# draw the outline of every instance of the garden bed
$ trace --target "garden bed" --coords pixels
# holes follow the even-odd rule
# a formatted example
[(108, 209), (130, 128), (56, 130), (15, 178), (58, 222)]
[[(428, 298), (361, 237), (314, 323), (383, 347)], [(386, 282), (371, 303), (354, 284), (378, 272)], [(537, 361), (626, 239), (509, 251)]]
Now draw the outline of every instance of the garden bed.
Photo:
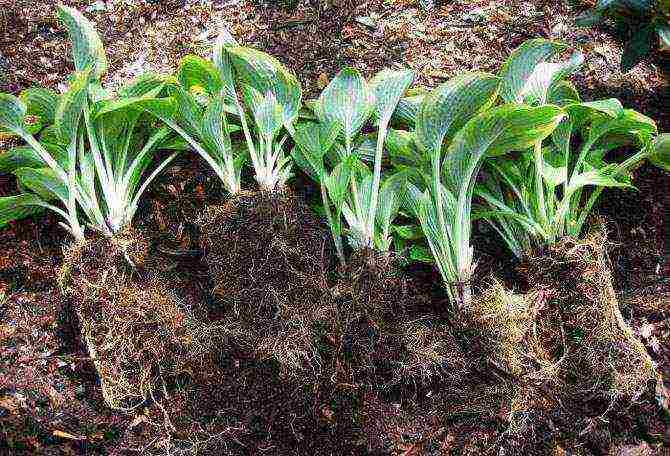
[[(153, 183), (137, 212), (134, 237), (147, 242), (151, 277), (113, 263), (124, 256), (102, 241), (64, 250), (62, 230), (53, 214), (20, 221), (0, 231), (0, 454), (421, 454), (632, 454), (665, 454), (670, 446), (668, 408), (670, 381), (670, 263), (667, 256), (669, 175), (647, 164), (635, 171), (633, 181), (639, 192), (614, 188), (604, 191), (597, 208), (603, 227), (580, 242), (564, 244), (521, 261), (514, 259), (487, 224), (474, 223), (476, 303), (469, 312), (455, 312), (440, 285), (442, 279), (432, 265), (403, 265), (397, 258), (368, 253), (352, 257), (344, 269), (339, 265), (328, 227), (305, 203), (319, 197), (304, 175), (290, 182), (291, 191), (276, 200), (261, 193), (243, 193), (229, 201), (216, 174), (192, 153), (178, 157)], [(425, 11), (412, 1), (373, 1), (355, 6), (345, 0), (330, 7), (318, 2), (300, 2), (292, 8), (245, 2), (140, 1), (128, 8), (117, 2), (65, 2), (88, 11), (105, 41), (113, 69), (106, 82), (116, 87), (146, 69), (173, 71), (185, 52), (208, 55), (220, 20), (226, 20), (235, 38), (277, 57), (300, 77), (307, 99), (316, 96), (343, 65), (353, 64), (367, 76), (401, 62), (416, 71), (418, 84), (433, 87), (464, 69), (496, 71), (514, 48), (530, 37), (550, 37), (584, 45), (588, 61), (575, 79), (584, 99), (611, 97), (655, 119), (661, 132), (670, 130), (668, 87), (661, 55), (622, 75), (618, 69), (619, 43), (603, 31), (574, 28), (573, 19), (584, 7), (554, 2), (507, 4), (493, 1), (455, 2)], [(66, 58), (67, 36), (61, 32), (50, 2), (0, 2), (0, 92), (16, 93), (36, 83), (56, 88), (72, 67)], [(110, 377), (118, 382), (129, 365), (151, 386), (131, 384), (132, 412), (110, 409), (110, 384), (98, 379), (103, 370), (91, 350), (96, 337), (115, 331), (137, 337), (119, 338), (124, 346), (107, 346), (109, 360), (126, 348), (135, 364), (107, 365)], [(1, 175), (0, 196), (16, 194), (15, 179)], [(113, 311), (122, 298), (130, 305), (127, 314)], [(139, 304), (161, 301), (160, 313)], [(136, 253), (123, 252), (141, 269)], [(124, 275), (128, 278), (116, 284), (104, 282)], [(102, 283), (111, 293), (96, 295)]]

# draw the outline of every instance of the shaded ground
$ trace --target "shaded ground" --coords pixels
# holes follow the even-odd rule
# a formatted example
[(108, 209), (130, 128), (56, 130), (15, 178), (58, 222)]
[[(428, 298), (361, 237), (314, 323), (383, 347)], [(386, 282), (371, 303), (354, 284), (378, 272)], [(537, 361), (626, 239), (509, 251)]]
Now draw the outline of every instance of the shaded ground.
[[(462, 69), (496, 70), (512, 49), (527, 38), (539, 36), (558, 38), (584, 46), (588, 60), (577, 81), (585, 98), (614, 97), (656, 119), (661, 130), (670, 131), (670, 92), (657, 64), (645, 62), (626, 75), (617, 71), (621, 46), (604, 31), (576, 29), (571, 22), (580, 8), (553, 1), (538, 2), (477, 0), (449, 2), (429, 12), (422, 11), (413, 0), (372, 1), (332, 0), (330, 8), (324, 0), (299, 1), (294, 10), (245, 1), (140, 0), (132, 2), (64, 1), (70, 5), (88, 9), (102, 35), (110, 58), (109, 84), (116, 85), (147, 69), (171, 71), (186, 52), (206, 55), (219, 27), (225, 23), (240, 41), (272, 53), (295, 71), (311, 97), (344, 65), (354, 65), (368, 75), (386, 66), (408, 65), (417, 71), (420, 84), (433, 87)], [(135, 450), (136, 455), (158, 435), (156, 410), (130, 417), (111, 412), (104, 406), (94, 371), (80, 342), (70, 306), (55, 286), (64, 236), (51, 215), (42, 220), (17, 223), (0, 235), (0, 455), (9, 454), (2, 441), (25, 442), (25, 454), (103, 454)], [(640, 193), (616, 190), (603, 193), (599, 212), (606, 217), (611, 241), (609, 252), (617, 291), (625, 298), (623, 310), (670, 383), (670, 336), (669, 309), (646, 308), (637, 291), (670, 299), (670, 261), (668, 257), (670, 180), (667, 174), (647, 166), (637, 171), (634, 182)], [(164, 257), (163, 267), (185, 306), (198, 307), (208, 300), (206, 270), (195, 249), (197, 229), (192, 222), (205, 203), (217, 200), (218, 184), (197, 160), (185, 160), (168, 169), (155, 186), (138, 214), (138, 225), (147, 225), (157, 232), (156, 248)], [(0, 0), (0, 92), (16, 93), (36, 83), (56, 88), (70, 69), (66, 37), (56, 22), (52, 0)], [(458, 435), (471, 435), (475, 452), (477, 445), (491, 446), (498, 437), (500, 419), (466, 418), (448, 430), (435, 430), (443, 444)], [(485, 231), (477, 239), (480, 276), (494, 273), (508, 278), (511, 258)], [(308, 441), (319, 433), (324, 442), (338, 439), (328, 428), (298, 427), (287, 433), (285, 442)], [(219, 371), (211, 373), (214, 380), (225, 375), (247, 381), (253, 377), (243, 360), (232, 359)], [(430, 290), (437, 276), (426, 268), (415, 267), (410, 271), (418, 289)], [(255, 450), (284, 455), (279, 448), (264, 447), (265, 436), (259, 431)], [(14, 183), (0, 176), (0, 195), (13, 192)], [(393, 413), (371, 399), (368, 414)], [(339, 404), (319, 405), (327, 423)], [(355, 447), (331, 451), (335, 454), (363, 454)], [(419, 454), (419, 446), (407, 445), (405, 455)], [(217, 400), (223, 401), (236, 390), (224, 390)], [(272, 403), (291, 400), (278, 392)], [(570, 454), (600, 454), (583, 448)], [(303, 454), (316, 454), (306, 442)], [(251, 431), (230, 428), (229, 435)], [(666, 429), (664, 440), (670, 446), (670, 433)], [(31, 419), (19, 411), (33, 410)], [(664, 433), (655, 423), (654, 433)], [(416, 417), (425, 426), (426, 417)]]

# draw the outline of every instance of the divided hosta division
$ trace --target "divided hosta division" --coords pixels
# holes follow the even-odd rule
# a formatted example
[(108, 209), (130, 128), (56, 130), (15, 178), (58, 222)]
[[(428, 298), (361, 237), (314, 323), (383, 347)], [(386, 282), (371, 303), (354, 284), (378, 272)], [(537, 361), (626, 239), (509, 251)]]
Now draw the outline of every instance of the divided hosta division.
[[(181, 356), (187, 350), (180, 337), (184, 336), (186, 319), (173, 296), (162, 289), (158, 279), (144, 277), (149, 251), (148, 241), (130, 225), (140, 197), (153, 179), (175, 156), (175, 151), (147, 173), (161, 150), (173, 149), (170, 129), (158, 124), (137, 107), (152, 101), (164, 89), (165, 81), (160, 76), (146, 75), (121, 90), (118, 97), (113, 97), (102, 87), (100, 79), (107, 69), (107, 63), (102, 42), (89, 21), (76, 10), (61, 5), (57, 11), (71, 38), (75, 73), (69, 78), (67, 91), (60, 95), (42, 88), (26, 89), (19, 98), (0, 93), (0, 131), (23, 139), (27, 145), (17, 147), (4, 154), (0, 167), (16, 176), (22, 194), (0, 198), (0, 226), (45, 208), (53, 211), (65, 220), (61, 224), (75, 239), (66, 249), (60, 284), (72, 295), (84, 338), (100, 376), (104, 398), (111, 407), (124, 409), (136, 407), (148, 399), (155, 379), (164, 364), (174, 364), (174, 350)], [(162, 342), (171, 341), (170, 345), (157, 344), (154, 351), (149, 340), (159, 335)]]

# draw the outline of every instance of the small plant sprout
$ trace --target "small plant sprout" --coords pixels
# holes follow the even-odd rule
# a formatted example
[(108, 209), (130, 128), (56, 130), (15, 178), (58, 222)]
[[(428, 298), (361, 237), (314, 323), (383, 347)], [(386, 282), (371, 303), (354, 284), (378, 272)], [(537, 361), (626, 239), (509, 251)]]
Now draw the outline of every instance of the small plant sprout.
[[(11, 149), (4, 160), (0, 159), (1, 171), (14, 173), (24, 193), (0, 199), (0, 225), (30, 214), (37, 208), (51, 209), (66, 220), (60, 224), (78, 240), (84, 240), (84, 228), (80, 222), (78, 211), (83, 211), (87, 223), (94, 229), (108, 236), (113, 235), (130, 222), (137, 208), (139, 198), (153, 178), (174, 158), (175, 154), (167, 158), (142, 182), (142, 177), (155, 153), (167, 139), (169, 132), (166, 128), (154, 128), (135, 106), (142, 100), (149, 100), (162, 90), (164, 83), (160, 77), (146, 76), (122, 90), (121, 98), (111, 100), (99, 82), (106, 69), (107, 63), (102, 43), (90, 22), (74, 9), (60, 5), (58, 12), (69, 33), (76, 72), (70, 77), (68, 89), (61, 96), (42, 88), (27, 89), (19, 98), (0, 93), (0, 130), (22, 138), (27, 145)], [(58, 201), (64, 206), (64, 210), (57, 206)], [(33, 135), (39, 132), (39, 140)]]
[(513, 151), (525, 150), (538, 141), (550, 135), (564, 116), (563, 110), (555, 106), (504, 105), (494, 108), (501, 82), (500, 78), (488, 73), (465, 73), (444, 83), (424, 98), (416, 119), (416, 140), (419, 150), (425, 157), (419, 163), (430, 162), (430, 178), (416, 181), (408, 185), (408, 203), (419, 220), (450, 298), (457, 306), (468, 306), (471, 300), (470, 281), (474, 270), (473, 251), (470, 243), (472, 198), (479, 170), (486, 158), (502, 156)]
[[(521, 257), (540, 246), (554, 243), (564, 236), (578, 237), (602, 190), (606, 187), (630, 187), (629, 172), (644, 159), (661, 160), (662, 155), (653, 144), (657, 128), (652, 120), (632, 110), (624, 109), (617, 99), (581, 102), (575, 88), (563, 79), (581, 64), (581, 55), (576, 53), (568, 62), (548, 63), (544, 61), (566, 48), (562, 45), (544, 40), (531, 40), (515, 51), (502, 69), (503, 93), (508, 101), (518, 103), (540, 104), (546, 101), (562, 107), (566, 116), (551, 136), (538, 141), (531, 151), (522, 151), (515, 160), (493, 158), (486, 161), (485, 177), (475, 191), (484, 204), (477, 208), (475, 217), (487, 220), (498, 232), (515, 255)], [(638, 152), (617, 163), (608, 163), (605, 158), (624, 148), (637, 147)], [(589, 194), (585, 193), (588, 186), (593, 189)], [(579, 144), (578, 150), (573, 151), (574, 144)]]

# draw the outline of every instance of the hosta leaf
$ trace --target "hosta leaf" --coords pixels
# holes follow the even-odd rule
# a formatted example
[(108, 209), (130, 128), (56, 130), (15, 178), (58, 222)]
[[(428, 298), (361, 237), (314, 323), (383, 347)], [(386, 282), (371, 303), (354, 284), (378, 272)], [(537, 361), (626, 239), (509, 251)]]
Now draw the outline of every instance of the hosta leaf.
[(655, 165), (670, 172), (670, 133), (665, 133), (658, 136), (653, 143), (650, 155), (650, 161)]
[(211, 96), (218, 96), (222, 86), (221, 77), (213, 63), (195, 55), (187, 55), (181, 61), (177, 73), (177, 78), (182, 86), (188, 91), (193, 92), (193, 91), (204, 90)]
[(224, 91), (225, 94), (228, 99), (234, 99), (235, 95), (235, 84), (232, 69), (232, 64), (226, 50), (229, 47), (239, 45), (226, 28), (218, 36), (213, 48), (213, 54), (212, 59), (219, 73)]
[(564, 44), (544, 39), (533, 39), (525, 42), (514, 51), (512, 53), (502, 67), (499, 74), (502, 79), (500, 93), (502, 98), (506, 101), (512, 103), (523, 103), (523, 98), (524, 90), (539, 65), (568, 47)]
[(346, 67), (339, 72), (322, 93), (319, 99), (319, 111), (327, 123), (337, 123), (341, 128), (344, 135), (348, 142), (352, 143), (355, 136), (363, 126), (371, 113), (371, 96), (366, 81), (356, 69)]
[(329, 196), (333, 202), (334, 206), (339, 209), (343, 204), (348, 192), (348, 187), (352, 174), (351, 160), (344, 160), (336, 166), (330, 174), (325, 180), (325, 181)]
[(505, 105), (485, 112), (472, 119), (458, 133), (445, 155), (443, 171), (448, 188), (461, 198), (470, 199), (462, 195), (471, 194), (476, 175), (484, 157), (501, 155), (513, 151), (519, 151), (527, 149), (550, 134), (564, 116), (564, 112), (560, 108), (551, 106), (533, 107), (517, 105)]
[(21, 219), (30, 216), (42, 210), (40, 206), (44, 206), (44, 201), (36, 195), (28, 194), (23, 194), (19, 195), (6, 197), (0, 197), (0, 228), (5, 227), (9, 222)]
[(568, 175), (568, 169), (563, 154), (554, 148), (549, 147), (544, 149), (543, 152), (544, 161), (542, 169), (542, 175), (546, 183), (551, 187), (557, 187), (567, 181)]
[(99, 36), (91, 22), (82, 15), (78, 10), (65, 6), (61, 5), (57, 8), (59, 16), (68, 30), (72, 46), (72, 54), (76, 70), (80, 72), (90, 68), (94, 78), (98, 79), (107, 71), (107, 61), (103, 44)]
[(282, 126), (282, 108), (277, 101), (273, 93), (269, 91), (263, 95), (252, 86), (246, 85), (243, 89), (243, 96), (245, 103), (251, 110), (253, 114), (255, 122), (260, 134), (267, 138), (275, 138)]
[(526, 81), (518, 95), (517, 100), (527, 104), (543, 104), (547, 102), (548, 95), (552, 86), (567, 76), (575, 72), (582, 64), (584, 60), (584, 56), (581, 52), (575, 51), (569, 60), (560, 62), (541, 62), (537, 64), (535, 68)]
[(422, 103), (425, 96), (425, 94), (420, 95), (415, 95), (401, 98), (394, 113), (393, 112), (392, 120), (408, 127), (414, 127)]
[(87, 89), (89, 78), (89, 72), (76, 73), (67, 91), (60, 97), (55, 116), (55, 124), (57, 128), (62, 142), (69, 143), (76, 138), (79, 122), (85, 109), (87, 109), (87, 101), (88, 93)]
[(33, 168), (46, 166), (44, 162), (39, 155), (30, 146), (19, 146), (0, 153), (0, 173), (11, 173), (18, 168), (25, 167)]
[(328, 124), (326, 123), (304, 122), (297, 125), (293, 134), (293, 138), (296, 144), (302, 149), (311, 155), (322, 158), (334, 145), (340, 130), (340, 126), (335, 123)]
[(385, 69), (376, 74), (374, 78), (370, 81), (370, 89), (374, 95), (375, 105), (375, 113), (378, 118), (384, 122), (388, 123), (400, 100), (403, 95), (413, 82), (414, 77), (414, 73), (409, 70), (396, 71)]
[(424, 263), (433, 264), (435, 261), (430, 249), (420, 245), (411, 245), (409, 249), (408, 256), (410, 261), (416, 262), (420, 262)]
[(295, 76), (275, 58), (258, 50), (239, 46), (229, 46), (225, 48), (234, 67), (237, 78), (243, 83), (251, 86), (262, 93), (272, 92), (282, 109), (283, 115), (283, 123), (287, 125), (292, 124), (299, 112), (301, 107), (302, 91), (299, 83)]
[(12, 95), (0, 93), (0, 132), (7, 131), (17, 135), (22, 135), (25, 131), (25, 127), (24, 118), (27, 112), (27, 107), (20, 99)]
[(488, 153), (491, 156), (502, 155), (512, 151), (522, 151), (531, 147), (537, 142), (544, 139), (551, 134), (566, 114), (561, 108), (555, 106), (547, 105), (535, 108), (531, 108), (526, 106), (522, 106), (518, 109), (513, 109), (509, 110), (505, 120), (505, 128), (504, 133), (497, 137), (495, 143), (490, 146)]
[(55, 172), (49, 168), (18, 168), (14, 173), (22, 186), (34, 192), (43, 199), (48, 200), (57, 198), (64, 203), (67, 204), (69, 194), (66, 185), (57, 177)]
[(499, 78), (491, 74), (474, 72), (462, 74), (451, 79), (441, 85), (425, 97), (418, 115), (416, 125), (416, 140), (420, 147), (430, 154), (438, 154), (444, 142), (449, 142), (460, 128), (471, 118), (481, 111), (493, 105), (497, 97), (499, 82)]
[(119, 90), (119, 94), (120, 98), (135, 98), (148, 96), (153, 97), (157, 96), (165, 85), (166, 83), (166, 77), (152, 73), (146, 73), (139, 76), (133, 81)]
[(562, 107), (569, 104), (580, 103), (580, 96), (574, 85), (568, 81), (559, 81), (559, 82), (551, 86), (547, 98), (547, 103), (554, 104)]
[(25, 104), (27, 108), (27, 114), (37, 116), (44, 125), (52, 124), (54, 122), (56, 109), (58, 102), (58, 94), (50, 89), (35, 87), (22, 91), (19, 97)]
[(203, 111), (191, 93), (187, 92), (181, 85), (170, 85), (169, 90), (175, 103), (175, 109), (173, 112), (173, 116), (176, 120), (178, 124), (194, 137), (197, 137), (201, 126)]
[(216, 97), (207, 108), (203, 116), (202, 131), (202, 137), (208, 150), (214, 153), (220, 163), (224, 157), (230, 157), (232, 154), (232, 147), (225, 114), (223, 98)]

